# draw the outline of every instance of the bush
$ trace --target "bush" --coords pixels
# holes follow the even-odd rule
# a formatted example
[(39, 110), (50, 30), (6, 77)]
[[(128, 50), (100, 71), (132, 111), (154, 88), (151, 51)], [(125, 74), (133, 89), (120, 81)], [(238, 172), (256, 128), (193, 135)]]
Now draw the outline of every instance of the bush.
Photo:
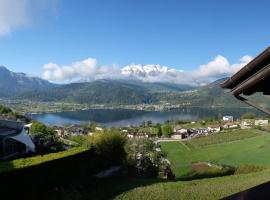
[(126, 156), (125, 148), (124, 147), (127, 140), (126, 136), (122, 135), (119, 133), (111, 131), (104, 131), (106, 132), (98, 133), (94, 134), (94, 135), (89, 137), (86, 142), (86, 146), (89, 148), (93, 148), (96, 152), (104, 164), (105, 166), (118, 165), (122, 164), (125, 160)]
[(40, 155), (27, 158), (23, 158), (15, 160), (3, 162), (0, 163), (0, 173), (7, 172), (15, 169), (19, 169), (28, 167), (41, 164), (42, 163), (66, 157), (80, 153), (86, 151), (86, 149), (81, 147), (77, 148), (74, 148), (70, 150), (65, 151), (56, 153), (53, 153), (41, 156)]
[[(37, 156), (29, 158), (19, 159), (1, 164), (0, 182), (1, 192), (1, 196), (4, 197), (8, 196), (11, 199), (40, 199), (45, 194), (54, 191), (55, 187), (68, 185), (71, 183), (78, 183), (86, 178), (91, 179), (96, 173), (100, 171), (100, 164), (96, 154), (93, 150), (86, 150), (81, 148), (73, 149), (72, 150), (58, 153), (49, 154), (45, 156)], [(29, 198), (30, 195), (33, 198)]]

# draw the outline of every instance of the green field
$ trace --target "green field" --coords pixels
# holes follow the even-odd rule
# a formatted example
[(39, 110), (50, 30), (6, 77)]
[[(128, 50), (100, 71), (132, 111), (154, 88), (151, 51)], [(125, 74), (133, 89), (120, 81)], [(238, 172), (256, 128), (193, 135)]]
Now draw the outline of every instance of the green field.
[[(170, 161), (174, 172), (178, 178), (176, 182), (170, 182), (152, 183), (146, 186), (137, 187), (122, 193), (115, 198), (118, 199), (218, 199), (244, 190), (270, 180), (270, 133), (261, 131), (254, 129), (249, 130), (236, 130), (205, 137), (197, 138), (184, 142), (165, 142), (161, 143), (161, 149), (167, 153), (167, 157)], [(191, 171), (191, 164), (197, 162), (210, 162), (218, 164), (225, 164), (238, 167), (249, 165), (260, 166), (264, 166), (260, 171), (213, 178), (208, 178), (189, 181), (181, 181), (178, 179)]]
[(257, 130), (236, 130), (230, 132), (222, 133), (205, 137), (195, 138), (184, 143), (176, 142), (167, 142), (161, 143), (162, 150), (166, 152), (168, 158), (172, 164), (172, 168), (176, 175), (180, 177), (188, 173), (191, 169), (192, 163), (199, 162), (209, 162), (219, 164), (223, 164), (230, 165), (235, 167), (248, 164), (263, 166), (270, 166), (270, 133)]

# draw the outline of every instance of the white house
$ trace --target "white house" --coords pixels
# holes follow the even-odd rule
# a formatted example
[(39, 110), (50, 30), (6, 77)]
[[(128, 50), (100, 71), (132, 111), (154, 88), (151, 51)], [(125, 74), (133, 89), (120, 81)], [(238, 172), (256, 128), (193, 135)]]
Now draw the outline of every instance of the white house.
[(268, 120), (258, 119), (260, 120), (255, 120), (255, 125), (258, 126), (268, 126)]
[(229, 129), (238, 128), (238, 125), (232, 122), (228, 122), (224, 124), (223, 127), (225, 129)]
[(213, 125), (209, 125), (207, 129), (208, 129), (209, 132), (220, 132), (221, 130), (221, 128), (219, 124), (215, 124)]
[(20, 122), (4, 120), (0, 120), (0, 158), (1, 160), (10, 159), (14, 157), (18, 156), (31, 152), (35, 152), (35, 146), (31, 139), (29, 135), (29, 129), (31, 125), (27, 125), (25, 126), (21, 123)]
[(243, 119), (241, 122), (241, 129), (245, 129), (252, 128), (253, 124), (253, 121), (250, 119)]
[(233, 116), (223, 116), (222, 120), (225, 122), (233, 122)]

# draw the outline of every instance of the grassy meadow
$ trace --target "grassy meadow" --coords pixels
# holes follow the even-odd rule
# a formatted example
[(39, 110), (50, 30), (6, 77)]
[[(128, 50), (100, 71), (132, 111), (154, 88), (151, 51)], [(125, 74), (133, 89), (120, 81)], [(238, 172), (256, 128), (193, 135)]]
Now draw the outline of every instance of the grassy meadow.
[(177, 177), (183, 176), (191, 171), (191, 164), (198, 162), (209, 162), (217, 164), (223, 164), (230, 165), (236, 167), (249, 164), (261, 166), (270, 166), (270, 133), (254, 129), (248, 130), (236, 130), (217, 134), (205, 137), (201, 137), (192, 139), (184, 142), (165, 142), (161, 143), (161, 149), (167, 153), (167, 157), (170, 161), (172, 165), (172, 168)]
[[(170, 182), (149, 183), (149, 185), (134, 188), (116, 196), (116, 199), (218, 199), (239, 192), (270, 180), (270, 133), (254, 129), (248, 130), (235, 130), (204, 137), (196, 138), (183, 142), (165, 142), (161, 143), (162, 150), (166, 152), (168, 158), (172, 164), (172, 168), (177, 177), (176, 181)], [(192, 164), (198, 162), (209, 162), (219, 164), (224, 164), (233, 166), (239, 169), (234, 175), (186, 181), (181, 181), (181, 177), (189, 173), (192, 169)], [(250, 171), (245, 171), (246, 166), (252, 166)]]

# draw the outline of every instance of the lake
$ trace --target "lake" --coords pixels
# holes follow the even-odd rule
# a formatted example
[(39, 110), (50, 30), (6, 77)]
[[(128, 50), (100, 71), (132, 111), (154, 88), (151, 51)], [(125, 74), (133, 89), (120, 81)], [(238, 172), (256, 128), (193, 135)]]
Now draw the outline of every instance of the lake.
[(262, 115), (262, 114), (252, 109), (239, 109), (209, 108), (191, 108), (187, 109), (183, 109), (171, 111), (142, 111), (138, 110), (116, 109), (94, 109), (77, 111), (63, 112), (54, 113), (34, 114), (30, 117), (35, 120), (39, 121), (48, 125), (59, 125), (61, 126), (67, 124), (79, 124), (82, 122), (96, 122), (102, 126), (109, 127), (136, 126), (140, 124), (144, 121), (150, 120), (154, 123), (161, 123), (167, 120), (194, 120), (210, 118), (220, 118), (224, 115), (231, 115), (235, 118), (239, 118), (243, 113), (249, 112), (253, 112), (258, 115)]

